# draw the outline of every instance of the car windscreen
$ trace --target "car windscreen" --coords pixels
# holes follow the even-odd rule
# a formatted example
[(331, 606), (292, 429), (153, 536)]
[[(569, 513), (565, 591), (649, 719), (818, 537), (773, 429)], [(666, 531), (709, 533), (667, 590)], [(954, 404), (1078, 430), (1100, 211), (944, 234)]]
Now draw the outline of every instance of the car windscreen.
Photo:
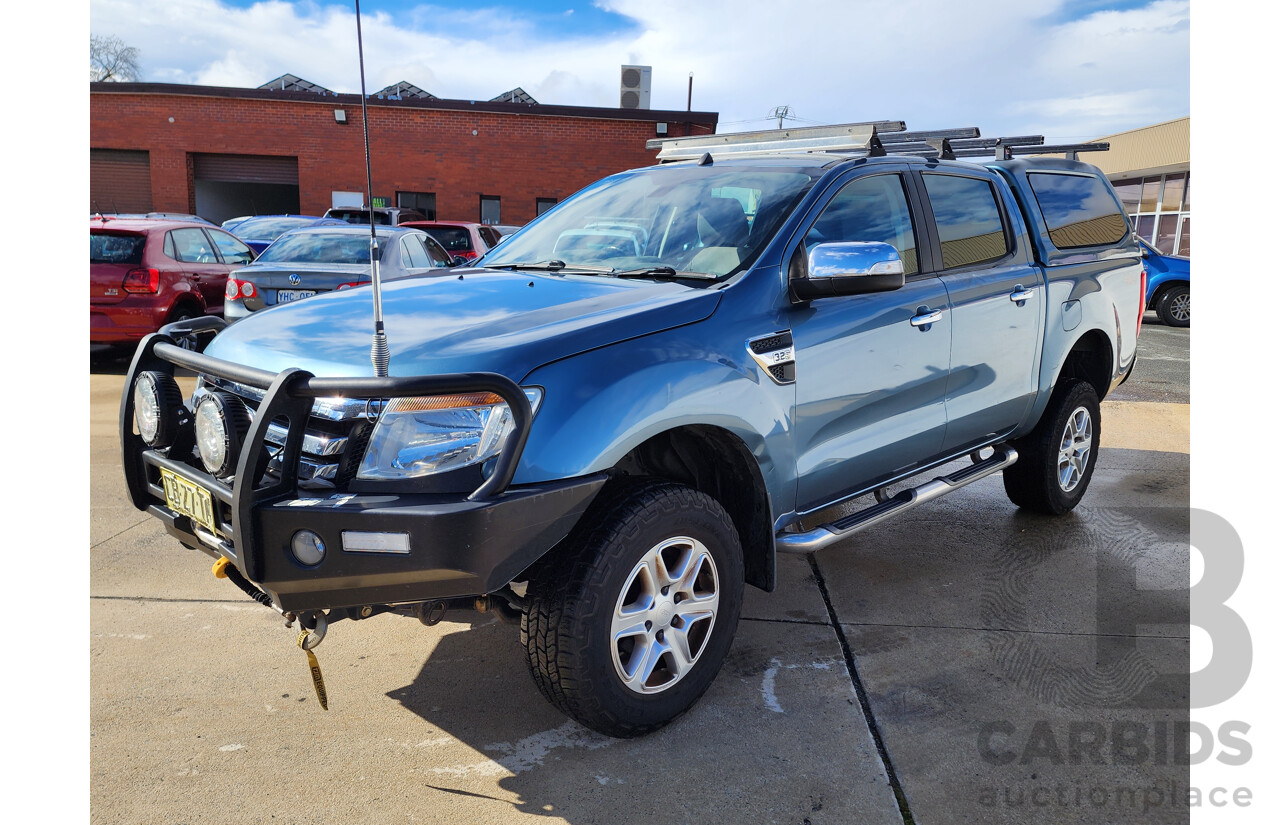
[[(369, 225), (369, 212), (365, 209), (351, 209), (349, 210), (330, 210), (325, 216), (342, 220), (349, 224), (364, 225)], [(374, 212), (374, 222), (378, 225), (391, 225), (391, 220), (390, 214), (385, 212)]]
[(553, 266), (605, 267), (611, 272), (668, 268), (694, 277), (716, 278), (742, 270), (752, 263), (821, 172), (789, 167), (698, 166), (690, 165), (657, 167), (610, 177), (578, 193), (493, 250), (483, 259), (486, 267), (516, 266), (551, 261)]
[(141, 264), (146, 240), (146, 236), (137, 234), (122, 234), (99, 232), (91, 232), (90, 253), (90, 263), (104, 263), (137, 265)]
[[(366, 234), (301, 232), (297, 234), (282, 236), (264, 251), (258, 258), (258, 262), (320, 263), (337, 264), (369, 264), (369, 238)], [(379, 243), (379, 261), (389, 244)]]
[(234, 232), (240, 238), (253, 241), (274, 240), (287, 231), (312, 224), (314, 219), (306, 218), (266, 218), (242, 222)]
[(472, 250), (470, 234), (465, 228), (457, 227), (431, 227), (423, 229), (434, 238), (450, 252)]

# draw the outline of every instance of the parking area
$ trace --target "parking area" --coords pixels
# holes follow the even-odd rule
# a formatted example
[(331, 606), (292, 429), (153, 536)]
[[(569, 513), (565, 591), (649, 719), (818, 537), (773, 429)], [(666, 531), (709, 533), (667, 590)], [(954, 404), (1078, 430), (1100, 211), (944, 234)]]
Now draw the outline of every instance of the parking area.
[(797, 823), (1185, 822), (1189, 771), (1178, 753), (1188, 707), (1189, 330), (1161, 327), (1149, 314), (1134, 377), (1103, 405), (1100, 456), (1091, 489), (1075, 512), (1056, 519), (1020, 513), (994, 476), (813, 556), (780, 557), (778, 591), (749, 591), (734, 646), (720, 675), (693, 710), (656, 734), (637, 740), (610, 740), (569, 721), (544, 701), (527, 675), (517, 629), (480, 613), (451, 614), (433, 628), (393, 615), (335, 625), (318, 651), (331, 705), (326, 713), (315, 700), (305, 657), (279, 618), (212, 575), (206, 555), (185, 549), (126, 502), (115, 428), (125, 363), (110, 357), (95, 361), (91, 378), (91, 805), (95, 822), (335, 822)]

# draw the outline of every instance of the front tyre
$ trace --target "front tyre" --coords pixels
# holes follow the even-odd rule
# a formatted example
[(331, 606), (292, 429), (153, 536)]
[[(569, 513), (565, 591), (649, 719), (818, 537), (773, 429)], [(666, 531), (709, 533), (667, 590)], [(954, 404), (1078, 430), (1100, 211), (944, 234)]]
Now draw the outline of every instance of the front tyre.
[(541, 564), (528, 585), (528, 607), (522, 619), (522, 636), (532, 677), (545, 697), (561, 711), (590, 728), (610, 736), (633, 737), (657, 729), (688, 709), (711, 684), (728, 652), (740, 613), (743, 588), (742, 555), (737, 532), (725, 510), (711, 496), (671, 482), (622, 480), (603, 491), (565, 544)]
[(1036, 428), (1029, 434), (1013, 443), (1019, 454), (1019, 461), (1003, 471), (1004, 486), (1009, 499), (1019, 507), (1037, 512), (1056, 515), (1070, 511), (1077, 505), (1087, 489), (1096, 464), (1100, 431), (1100, 416), (1098, 396), (1093, 386), (1084, 380), (1067, 379), (1056, 388)]

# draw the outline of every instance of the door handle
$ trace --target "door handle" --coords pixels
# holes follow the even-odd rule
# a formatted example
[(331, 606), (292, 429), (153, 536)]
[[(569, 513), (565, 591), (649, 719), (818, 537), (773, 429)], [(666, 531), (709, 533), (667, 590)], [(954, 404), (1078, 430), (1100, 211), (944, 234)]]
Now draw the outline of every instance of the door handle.
[(1035, 288), (1026, 289), (1020, 285), (1016, 285), (1014, 290), (1009, 296), (1010, 300), (1020, 305), (1024, 303), (1030, 298), (1034, 296)]
[(927, 327), (940, 320), (944, 311), (940, 309), (929, 311), (925, 307), (909, 320), (911, 325), (918, 328), (923, 327)]

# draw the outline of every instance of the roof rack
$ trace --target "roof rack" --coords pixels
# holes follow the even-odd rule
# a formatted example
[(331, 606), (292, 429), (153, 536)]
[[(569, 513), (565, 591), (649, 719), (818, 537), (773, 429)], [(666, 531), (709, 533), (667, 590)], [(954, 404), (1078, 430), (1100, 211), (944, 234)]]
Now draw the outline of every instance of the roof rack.
[(657, 158), (662, 163), (697, 159), (703, 156), (749, 158), (781, 154), (828, 153), (864, 157), (884, 156), (888, 153), (944, 159), (985, 157), (1006, 160), (1016, 156), (1040, 154), (1065, 154), (1068, 159), (1075, 160), (1080, 152), (1107, 151), (1109, 142), (1046, 145), (1041, 134), (982, 139), (978, 127), (967, 127), (909, 132), (904, 121), (869, 121), (838, 125), (647, 140), (646, 148), (659, 150)]

